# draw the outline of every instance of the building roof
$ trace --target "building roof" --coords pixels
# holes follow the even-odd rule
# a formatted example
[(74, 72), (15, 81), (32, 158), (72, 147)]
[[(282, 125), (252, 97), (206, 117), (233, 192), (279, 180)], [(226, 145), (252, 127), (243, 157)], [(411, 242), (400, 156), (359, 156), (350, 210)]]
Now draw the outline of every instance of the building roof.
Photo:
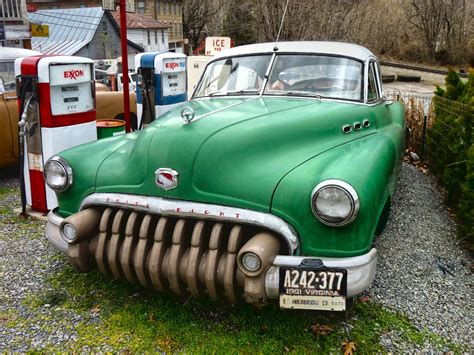
[[(363, 61), (375, 56), (371, 51), (364, 47), (354, 44), (339, 42), (311, 41), (293, 41), (291, 42), (279, 42), (277, 45), (278, 49), (277, 53), (316, 53), (350, 57)], [(235, 47), (221, 52), (220, 54), (216, 55), (216, 58), (221, 57), (244, 55), (248, 54), (269, 53), (274, 53), (275, 43), (271, 43), (263, 43), (253, 44)]]
[[(158, 21), (154, 19), (141, 14), (135, 13), (127, 13), (127, 29), (166, 29), (170, 27), (169, 25), (163, 22)], [(115, 12), (111, 12), (112, 15), (117, 24), (120, 26), (120, 19), (118, 7)]]
[(96, 31), (104, 12), (101, 7), (92, 7), (88, 8), (61, 9), (39, 10), (28, 14), (30, 23), (43, 24), (49, 25), (49, 37), (32, 37), (32, 49), (37, 50), (45, 54), (50, 54), (73, 55), (86, 45), (91, 41)]
[[(29, 23), (44, 24), (49, 25), (49, 37), (32, 37), (32, 49), (37, 50), (45, 54), (74, 55), (91, 41), (97, 31), (101, 20), (104, 15), (104, 10), (100, 7), (88, 7), (84, 8), (57, 9), (45, 10), (39, 10), (28, 13)], [(140, 50), (144, 49), (133, 42), (128, 41), (128, 44)], [(114, 27), (117, 32), (119, 31), (118, 27)]]

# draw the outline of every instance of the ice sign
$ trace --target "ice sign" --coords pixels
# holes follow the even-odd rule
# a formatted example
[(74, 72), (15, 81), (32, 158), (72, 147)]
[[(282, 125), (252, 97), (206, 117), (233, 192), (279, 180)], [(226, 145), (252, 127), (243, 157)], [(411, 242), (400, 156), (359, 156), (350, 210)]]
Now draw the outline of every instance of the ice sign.
[(209, 56), (213, 56), (220, 53), (222, 51), (231, 48), (231, 39), (228, 37), (207, 37), (205, 43), (205, 55)]

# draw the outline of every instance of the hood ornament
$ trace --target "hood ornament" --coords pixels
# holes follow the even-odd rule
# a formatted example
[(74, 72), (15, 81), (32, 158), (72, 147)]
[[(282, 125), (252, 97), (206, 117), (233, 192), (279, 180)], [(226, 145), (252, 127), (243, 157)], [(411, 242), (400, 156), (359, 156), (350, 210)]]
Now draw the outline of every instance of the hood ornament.
[(155, 182), (157, 186), (165, 190), (175, 189), (178, 185), (178, 172), (173, 169), (167, 168), (159, 168), (155, 173)]
[(195, 114), (194, 110), (191, 107), (187, 106), (181, 110), (181, 116), (185, 124), (186, 124), (190, 123), (193, 119)]

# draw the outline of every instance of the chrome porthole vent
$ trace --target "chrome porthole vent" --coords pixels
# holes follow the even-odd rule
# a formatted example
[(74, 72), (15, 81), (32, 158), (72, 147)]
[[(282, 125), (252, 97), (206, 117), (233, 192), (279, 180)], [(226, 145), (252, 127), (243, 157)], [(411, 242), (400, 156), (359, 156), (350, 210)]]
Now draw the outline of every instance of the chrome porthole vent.
[(352, 130), (352, 129), (351, 125), (344, 125), (342, 128), (343, 133), (346, 134), (350, 133)]
[(364, 119), (362, 123), (363, 127), (366, 128), (370, 127), (370, 120), (366, 119)]
[(356, 131), (361, 129), (362, 128), (362, 124), (360, 122), (355, 122), (353, 125), (355, 131), (356, 129)]

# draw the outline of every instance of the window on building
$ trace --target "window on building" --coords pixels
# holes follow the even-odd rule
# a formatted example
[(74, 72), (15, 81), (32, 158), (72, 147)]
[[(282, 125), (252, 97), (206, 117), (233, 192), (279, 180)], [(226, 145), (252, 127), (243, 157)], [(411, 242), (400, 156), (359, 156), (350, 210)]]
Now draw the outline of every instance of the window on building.
[(85, 8), (86, 6), (86, 4), (82, 3), (79, 5), (79, 8)]
[(158, 39), (157, 30), (154, 31), (155, 39), (155, 44), (158, 44)]
[(156, 5), (156, 10), (157, 14), (160, 14), (161, 13), (160, 9), (161, 11), (160, 5), (161, 7), (161, 4), (159, 0), (156, 0), (156, 4), (155, 7)]
[(176, 14), (177, 14), (177, 5), (175, 1), (173, 4), (173, 13)]
[(168, 4), (168, 13), (171, 14), (172, 12), (172, 8), (171, 10), (172, 5), (170, 1)]
[(149, 46), (151, 43), (150, 35), (150, 31), (147, 31), (147, 42)]
[(106, 36), (107, 32), (107, 21), (103, 18), (101, 21), (101, 25), (103, 34), (105, 34)]
[(144, 14), (145, 12), (145, 1), (141, 0), (143, 1), (137, 1), (137, 12), (141, 14)]
[(164, 45), (165, 41), (165, 35), (164, 30), (161, 30), (162, 42)]

